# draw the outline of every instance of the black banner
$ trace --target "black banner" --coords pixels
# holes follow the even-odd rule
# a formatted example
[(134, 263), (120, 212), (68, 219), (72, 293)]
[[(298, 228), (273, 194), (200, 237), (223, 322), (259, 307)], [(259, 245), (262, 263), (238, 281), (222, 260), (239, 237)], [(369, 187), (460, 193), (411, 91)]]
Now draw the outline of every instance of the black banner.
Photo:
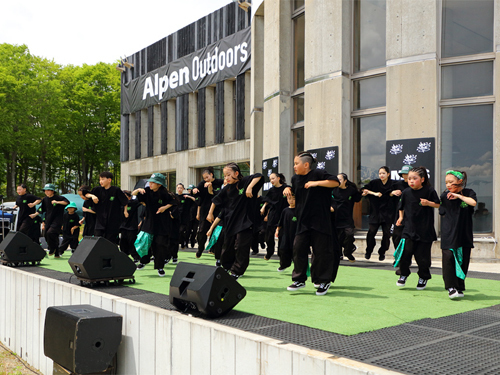
[(272, 173), (277, 173), (279, 172), (278, 167), (279, 169), (279, 158), (277, 157), (273, 157), (275, 158), (271, 158), (263, 160), (262, 165), (262, 174), (264, 175), (265, 181), (265, 182), (262, 189), (263, 194), (261, 195), (265, 196), (270, 188), (272, 187), (272, 185), (269, 181), (269, 178)]
[(251, 68), (250, 54), (251, 50), (251, 28), (249, 27), (219, 41), (146, 74), (122, 86), (121, 99), (121, 108), (122, 114), (129, 114), (162, 102), (236, 76)]
[(434, 186), (435, 170), (435, 138), (418, 138), (416, 139), (412, 139), (394, 140), (386, 141), (386, 164), (391, 170), (391, 178), (394, 180), (401, 180), (397, 172), (401, 169), (403, 165), (410, 165), (414, 167), (422, 166), (426, 167), (429, 177), (430, 184)]
[(338, 169), (338, 146), (333, 146), (335, 147), (330, 147), (317, 149), (307, 150), (317, 161), (315, 168), (318, 169), (325, 169), (329, 173), (333, 175), (337, 176), (339, 172)]

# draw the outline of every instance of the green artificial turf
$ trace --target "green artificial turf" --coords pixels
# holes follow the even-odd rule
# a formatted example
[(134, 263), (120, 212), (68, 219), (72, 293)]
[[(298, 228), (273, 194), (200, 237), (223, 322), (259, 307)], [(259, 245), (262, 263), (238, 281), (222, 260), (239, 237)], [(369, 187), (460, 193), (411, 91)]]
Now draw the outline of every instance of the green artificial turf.
[[(336, 281), (325, 296), (316, 296), (312, 282), (307, 282), (305, 288), (295, 292), (287, 292), (286, 287), (292, 283), (290, 268), (281, 273), (276, 271), (279, 265), (278, 261), (273, 259), (267, 262), (261, 258), (252, 257), (245, 275), (238, 280), (247, 289), (247, 295), (234, 309), (245, 312), (346, 335), (351, 335), (383, 328), (426, 318), (437, 318), (500, 304), (500, 281), (468, 278), (466, 282), (467, 290), (463, 299), (450, 300), (441, 276), (435, 276), (429, 281), (426, 289), (420, 292), (415, 289), (418, 279), (416, 273), (409, 277), (406, 287), (399, 289), (396, 285), (397, 277), (393, 271), (379, 270), (357, 267), (340, 267)], [(136, 283), (123, 285), (168, 295), (170, 278), (176, 266), (169, 265), (165, 268), (166, 277), (160, 278), (151, 263), (143, 269), (135, 272)], [(40, 266), (64, 272), (72, 272), (67, 261), (70, 255), (66, 253), (61, 259), (45, 258)], [(205, 254), (200, 259), (196, 259), (194, 252), (181, 252), (179, 254), (179, 261), (214, 265), (214, 256)]]

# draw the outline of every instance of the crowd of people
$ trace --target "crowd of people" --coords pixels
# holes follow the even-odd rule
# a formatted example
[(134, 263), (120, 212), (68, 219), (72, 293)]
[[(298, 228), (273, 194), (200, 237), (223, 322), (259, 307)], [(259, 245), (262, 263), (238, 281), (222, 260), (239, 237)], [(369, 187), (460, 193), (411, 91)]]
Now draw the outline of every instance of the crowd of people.
[(169, 263), (178, 264), (178, 249), (197, 246), (196, 257), (200, 258), (206, 250), (215, 256), (216, 266), (223, 267), (235, 279), (241, 277), (249, 266), (250, 254), (257, 254), (259, 245), (266, 249), (264, 259), (268, 261), (275, 252), (277, 242), (279, 261), (278, 273), (293, 266), (292, 283), (287, 289), (292, 292), (304, 288), (309, 277), (315, 286), (317, 295), (325, 295), (336, 278), (340, 262), (344, 257), (351, 262), (355, 261), (355, 226), (353, 215), (355, 204), (367, 196), (370, 209), (364, 257), (369, 260), (376, 246), (375, 235), (382, 228), (382, 238), (378, 252), (378, 260), (383, 261), (392, 236), (398, 287), (404, 287), (411, 273), (410, 268), (413, 257), (418, 266), (417, 290), (424, 290), (430, 277), (431, 245), (437, 238), (434, 225), (434, 209), (438, 209), (441, 216), (441, 243), (444, 286), (450, 298), (462, 297), (473, 244), (472, 219), (477, 200), (475, 192), (467, 187), (466, 172), (451, 170), (446, 172), (446, 190), (439, 196), (430, 184), (426, 168), (404, 165), (399, 172), (402, 180), (392, 180), (389, 168), (384, 166), (379, 169), (379, 177), (358, 188), (343, 172), (336, 176), (315, 167), (315, 158), (307, 152), (294, 157), (294, 175), (289, 186), (283, 173), (272, 173), (269, 177), (272, 186), (264, 197), (259, 195), (265, 179), (261, 173), (243, 176), (237, 163), (228, 163), (223, 170), (223, 179), (215, 179), (214, 168), (208, 167), (202, 171), (202, 180), (197, 186), (177, 184), (175, 193), (168, 191), (164, 174), (154, 173), (148, 180), (148, 186), (128, 192), (112, 185), (113, 175), (109, 172), (101, 172), (98, 187), (81, 186), (78, 193), (84, 201), (82, 220), (76, 213), (76, 204), (57, 194), (54, 184), (45, 185), (43, 199), (28, 193), (25, 185), (18, 185), (16, 205), (19, 209), (17, 229), (38, 243), (41, 229), (47, 242), (49, 256), (60, 257), (65, 250), (77, 251), (80, 227), (84, 223), (83, 236), (99, 236), (119, 245), (121, 251), (132, 257), (140, 270), (152, 261), (160, 277), (165, 276), (164, 266)]

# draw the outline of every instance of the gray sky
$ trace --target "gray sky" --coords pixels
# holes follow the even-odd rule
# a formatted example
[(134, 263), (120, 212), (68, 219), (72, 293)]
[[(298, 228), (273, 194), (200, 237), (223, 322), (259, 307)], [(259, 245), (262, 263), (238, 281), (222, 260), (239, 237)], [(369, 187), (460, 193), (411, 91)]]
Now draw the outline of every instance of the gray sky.
[(0, 28), (0, 43), (26, 44), (32, 54), (47, 58), (63, 65), (81, 65), (85, 63), (91, 65), (101, 61), (108, 63), (114, 62), (121, 57), (130, 55), (231, 2), (233, 0), (166, 0), (160, 1), (132, 0), (89, 0), (82, 2), (71, 0), (24, 0), (22, 1), (6, 1), (2, 4)]

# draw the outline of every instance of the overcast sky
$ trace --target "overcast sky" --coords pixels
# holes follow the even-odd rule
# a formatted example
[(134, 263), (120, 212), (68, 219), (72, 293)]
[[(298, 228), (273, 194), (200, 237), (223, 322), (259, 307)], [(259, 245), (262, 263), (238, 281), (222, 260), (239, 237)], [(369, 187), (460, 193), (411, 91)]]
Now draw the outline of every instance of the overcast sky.
[(166, 0), (160, 1), (132, 0), (88, 0), (83, 2), (68, 0), (24, 0), (22, 1), (4, 1), (1, 7), (2, 19), (0, 23), (0, 43), (26, 44), (32, 54), (47, 58), (63, 65), (74, 65), (93, 64), (100, 62), (113, 63), (121, 57), (129, 56), (170, 34), (231, 2), (233, 0)]

